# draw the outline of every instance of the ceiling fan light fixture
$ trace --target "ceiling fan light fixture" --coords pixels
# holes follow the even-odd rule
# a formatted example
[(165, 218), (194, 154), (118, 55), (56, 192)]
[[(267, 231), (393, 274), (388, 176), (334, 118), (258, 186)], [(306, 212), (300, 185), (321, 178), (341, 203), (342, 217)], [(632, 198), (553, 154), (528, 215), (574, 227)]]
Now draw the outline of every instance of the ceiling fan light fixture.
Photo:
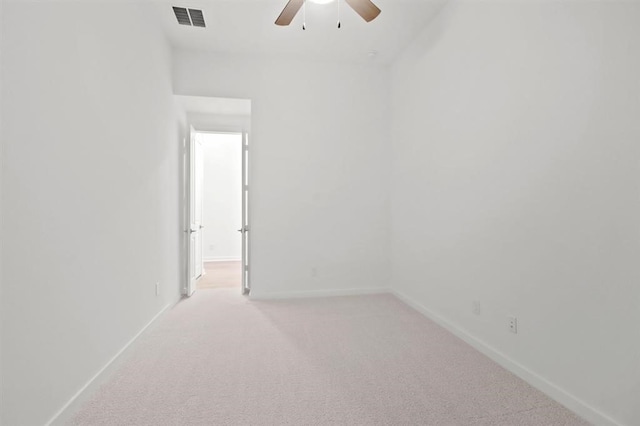
[[(370, 0), (344, 0), (344, 2), (367, 22), (374, 20), (382, 11)], [(287, 4), (278, 17), (275, 22), (276, 25), (281, 26), (286, 26), (290, 25), (297, 13), (302, 9), (304, 14), (304, 7), (307, 0), (288, 0)], [(327, 4), (336, 0), (308, 0), (312, 2), (322, 4)], [(337, 5), (340, 6), (340, 1)], [(340, 9), (338, 6), (338, 12)]]

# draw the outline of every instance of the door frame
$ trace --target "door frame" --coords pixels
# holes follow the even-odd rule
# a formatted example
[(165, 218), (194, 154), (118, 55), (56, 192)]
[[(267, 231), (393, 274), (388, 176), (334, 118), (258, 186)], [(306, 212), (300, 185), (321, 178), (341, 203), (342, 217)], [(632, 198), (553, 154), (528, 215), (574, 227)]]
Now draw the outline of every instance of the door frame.
[[(252, 190), (248, 190), (248, 195), (245, 203), (245, 190), (251, 188), (252, 168), (249, 162), (245, 160), (245, 156), (249, 149), (248, 143), (250, 132), (245, 126), (238, 130), (198, 130), (190, 126), (190, 137), (193, 130), (194, 141), (197, 134), (216, 134), (241, 135), (240, 147), (242, 154), (241, 160), (242, 164), (241, 170), (242, 174), (242, 222), (241, 226), (244, 231), (241, 236), (243, 240), (241, 257), (242, 269), (242, 282), (241, 291), (243, 295), (249, 295), (251, 287), (250, 281), (251, 273), (251, 241), (251, 231), (252, 227), (251, 220)], [(186, 148), (186, 157), (184, 179), (185, 196), (184, 201), (185, 220), (184, 233), (187, 242), (184, 246), (186, 250), (186, 273), (185, 282), (182, 286), (182, 294), (186, 297), (193, 295), (191, 280), (192, 276), (191, 269), (190, 242), (192, 190), (191, 174), (195, 166), (195, 160), (192, 151), (194, 144), (188, 142)]]

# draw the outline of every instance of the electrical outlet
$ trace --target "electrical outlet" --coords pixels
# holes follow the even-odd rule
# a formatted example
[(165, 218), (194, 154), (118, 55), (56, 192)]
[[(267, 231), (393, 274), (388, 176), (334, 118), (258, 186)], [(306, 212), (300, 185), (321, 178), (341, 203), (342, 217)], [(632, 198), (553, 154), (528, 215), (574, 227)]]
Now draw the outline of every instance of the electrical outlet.
[(480, 315), (482, 311), (480, 301), (473, 301), (473, 307), (472, 309), (474, 314), (476, 315)]
[(518, 332), (517, 322), (517, 318), (512, 316), (510, 317), (508, 317), (508, 325), (509, 331), (515, 334), (519, 333)]
[(158, 281), (155, 285), (155, 292), (156, 296), (159, 296), (160, 290), (160, 284)]
[(312, 267), (311, 270), (311, 276), (313, 277), (317, 277), (318, 273), (318, 272), (316, 267)]

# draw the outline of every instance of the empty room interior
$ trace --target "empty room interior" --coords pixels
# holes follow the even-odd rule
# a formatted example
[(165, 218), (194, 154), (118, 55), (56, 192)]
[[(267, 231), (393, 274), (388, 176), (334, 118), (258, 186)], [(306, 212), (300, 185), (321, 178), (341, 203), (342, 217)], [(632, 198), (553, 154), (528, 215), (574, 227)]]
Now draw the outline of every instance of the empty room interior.
[(640, 2), (631, 0), (130, 0), (0, 0), (0, 214), (0, 426), (81, 425), (573, 425), (640, 426)]

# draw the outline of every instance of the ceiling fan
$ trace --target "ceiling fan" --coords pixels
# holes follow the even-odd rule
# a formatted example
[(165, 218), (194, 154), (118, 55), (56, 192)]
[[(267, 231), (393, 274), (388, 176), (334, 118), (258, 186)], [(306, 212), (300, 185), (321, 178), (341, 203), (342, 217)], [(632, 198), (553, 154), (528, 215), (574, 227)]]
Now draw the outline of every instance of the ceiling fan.
[[(367, 22), (374, 20), (382, 11), (370, 0), (344, 0), (349, 6)], [(287, 4), (275, 22), (276, 25), (283, 26), (288, 26), (302, 7), (306, 0), (289, 0)]]

